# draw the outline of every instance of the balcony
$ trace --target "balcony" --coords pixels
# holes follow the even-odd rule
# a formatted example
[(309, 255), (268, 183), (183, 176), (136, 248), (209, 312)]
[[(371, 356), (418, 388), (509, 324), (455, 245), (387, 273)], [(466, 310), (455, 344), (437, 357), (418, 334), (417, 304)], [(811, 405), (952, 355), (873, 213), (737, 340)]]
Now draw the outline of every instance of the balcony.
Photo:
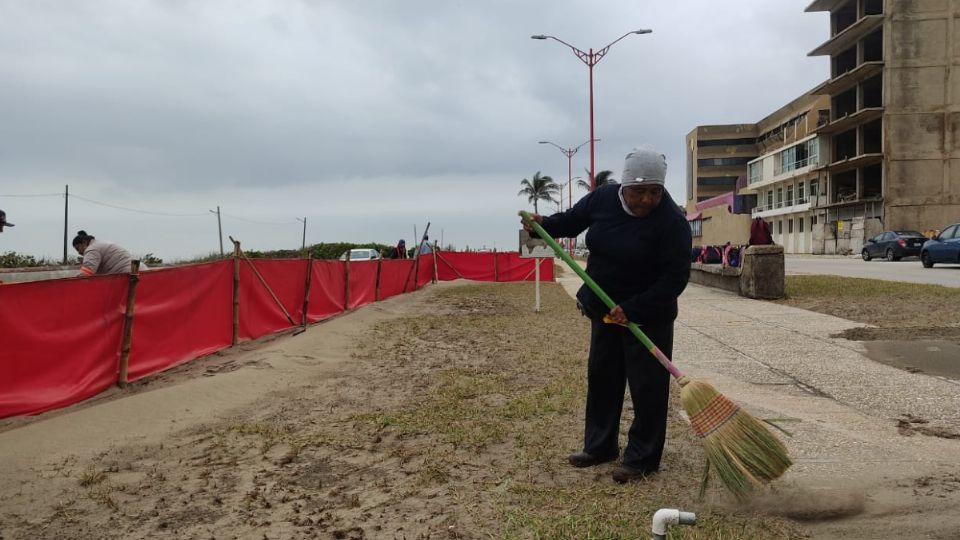
[(835, 174), (876, 164), (882, 162), (883, 158), (883, 153), (871, 153), (867, 154), (861, 154), (854, 157), (841, 160), (831, 163), (822, 168), (834, 175)]
[(834, 36), (808, 54), (808, 56), (815, 56), (834, 55), (846, 50), (856, 45), (858, 41), (874, 30), (882, 26), (885, 16), (881, 14), (879, 15), (868, 15), (861, 18), (856, 22)]
[(799, 198), (792, 201), (786, 201), (769, 205), (759, 205), (753, 208), (751, 214), (753, 218), (759, 217), (764, 218), (775, 216), (807, 211), (811, 209), (812, 205), (810, 199), (803, 198)]
[(816, 133), (822, 135), (844, 132), (858, 125), (863, 124), (881, 118), (884, 111), (884, 107), (871, 107), (861, 109), (851, 114), (846, 115), (816, 129)]
[(854, 69), (825, 82), (813, 89), (810, 93), (816, 95), (822, 95), (826, 94), (835, 96), (844, 92), (864, 81), (881, 73), (884, 65), (884, 61), (873, 61), (862, 63)]
[(835, 10), (839, 7), (851, 1), (856, 1), (854, 0), (814, 0), (805, 10), (805, 12), (821, 12), (825, 11), (829, 12)]

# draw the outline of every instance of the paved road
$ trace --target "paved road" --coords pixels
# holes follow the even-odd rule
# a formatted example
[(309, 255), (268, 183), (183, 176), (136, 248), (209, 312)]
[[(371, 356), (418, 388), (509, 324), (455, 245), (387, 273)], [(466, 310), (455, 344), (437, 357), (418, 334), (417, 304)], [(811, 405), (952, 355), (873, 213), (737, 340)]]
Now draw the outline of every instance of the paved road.
[(785, 263), (787, 275), (810, 274), (847, 276), (906, 282), (943, 285), (953, 287), (960, 287), (960, 265), (936, 265), (930, 269), (924, 269), (918, 259), (912, 258), (895, 262), (880, 260), (864, 261), (858, 257), (838, 258), (810, 256), (788, 256)]

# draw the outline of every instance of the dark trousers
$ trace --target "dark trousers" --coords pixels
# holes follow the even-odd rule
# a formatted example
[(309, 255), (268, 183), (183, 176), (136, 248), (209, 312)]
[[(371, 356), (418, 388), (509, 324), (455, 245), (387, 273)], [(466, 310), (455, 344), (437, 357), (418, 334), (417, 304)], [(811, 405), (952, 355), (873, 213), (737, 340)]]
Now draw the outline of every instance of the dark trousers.
[[(629, 383), (634, 410), (634, 418), (628, 433), (628, 443), (622, 459), (624, 464), (641, 470), (656, 471), (659, 466), (665, 441), (670, 375), (627, 328), (592, 319), (591, 344), (588, 365), (588, 383), (584, 445), (584, 451), (594, 456), (607, 457), (619, 454), (618, 435), (626, 384)], [(672, 354), (673, 322), (667, 324), (641, 327), (644, 332), (669, 358)]]

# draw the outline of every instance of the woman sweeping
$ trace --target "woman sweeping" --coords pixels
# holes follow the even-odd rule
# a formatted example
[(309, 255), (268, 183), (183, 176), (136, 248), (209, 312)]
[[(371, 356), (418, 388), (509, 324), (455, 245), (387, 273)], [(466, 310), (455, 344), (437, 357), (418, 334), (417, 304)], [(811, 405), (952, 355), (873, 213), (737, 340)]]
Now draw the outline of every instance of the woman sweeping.
[(669, 384), (669, 374), (622, 324), (635, 322), (668, 357), (672, 354), (673, 326), (678, 313), (677, 299), (687, 285), (690, 269), (691, 232), (682, 212), (664, 188), (667, 165), (663, 155), (648, 146), (634, 148), (626, 157), (621, 184), (603, 185), (586, 196), (569, 210), (548, 217), (532, 216), (551, 236), (574, 237), (585, 230), (589, 254), (587, 272), (618, 304), (610, 311), (586, 285), (577, 292), (578, 305), (591, 322), (591, 341), (588, 365), (588, 386), (583, 450), (569, 455), (569, 462), (576, 467), (588, 467), (620, 459), (619, 430), (625, 387), (629, 385), (635, 416), (631, 425), (621, 463), (613, 472), (613, 479), (621, 483), (641, 479), (658, 471), (665, 441)]

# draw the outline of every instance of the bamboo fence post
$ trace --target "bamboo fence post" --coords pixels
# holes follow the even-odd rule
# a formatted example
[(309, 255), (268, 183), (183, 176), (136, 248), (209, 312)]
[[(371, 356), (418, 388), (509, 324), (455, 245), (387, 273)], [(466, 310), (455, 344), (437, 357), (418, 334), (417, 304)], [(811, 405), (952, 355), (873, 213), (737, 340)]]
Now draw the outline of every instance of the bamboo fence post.
[(345, 284), (344, 291), (344, 311), (349, 311), (350, 291), (350, 271), (349, 273), (350, 266), (349, 251), (344, 265)]
[(375, 288), (375, 301), (380, 301), (380, 297), (382, 266), (382, 256), (377, 261), (377, 268)]
[(128, 293), (124, 321), (118, 379), (117, 384), (122, 388), (127, 385), (129, 357), (131, 346), (134, 317), (136, 291), (139, 280), (139, 272), (140, 260), (132, 260), (131, 264), (128, 287)]
[(308, 322), (308, 314), (309, 300), (312, 278), (312, 265), (313, 261), (312, 257), (312, 253), (309, 253), (307, 257), (305, 290), (302, 314), (302, 325), (305, 330)]
[(433, 258), (433, 272), (432, 283), (435, 284), (438, 282), (438, 267), (437, 263), (438, 253), (438, 245), (436, 239), (434, 243)]
[(493, 254), (494, 279), (495, 282), (499, 282), (498, 262), (497, 251), (494, 247)]
[(234, 245), (233, 264), (233, 308), (232, 315), (232, 346), (237, 345), (239, 340), (239, 316), (240, 294), (240, 242), (230, 238)]

